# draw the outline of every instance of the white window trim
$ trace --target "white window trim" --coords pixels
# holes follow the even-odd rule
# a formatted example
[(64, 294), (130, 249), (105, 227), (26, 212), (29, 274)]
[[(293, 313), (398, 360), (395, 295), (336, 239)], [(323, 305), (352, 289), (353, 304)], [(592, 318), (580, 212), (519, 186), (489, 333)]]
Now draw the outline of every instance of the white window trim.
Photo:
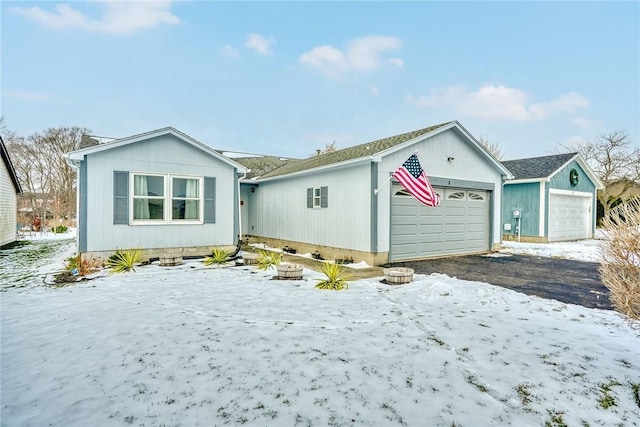
[(313, 204), (312, 208), (315, 209), (321, 209), (321, 205), (322, 205), (321, 201), (322, 197), (322, 191), (320, 187), (313, 187), (313, 199), (312, 197)]
[[(129, 187), (129, 197), (130, 225), (195, 225), (204, 224), (204, 177), (179, 174), (170, 174), (150, 172), (130, 172)], [(163, 177), (164, 202), (163, 205), (164, 218), (155, 220), (134, 219), (134, 199), (137, 197), (134, 195), (135, 175), (152, 176), (158, 176)], [(197, 179), (199, 183), (199, 220), (179, 219), (172, 219), (173, 183), (173, 178), (193, 179)]]

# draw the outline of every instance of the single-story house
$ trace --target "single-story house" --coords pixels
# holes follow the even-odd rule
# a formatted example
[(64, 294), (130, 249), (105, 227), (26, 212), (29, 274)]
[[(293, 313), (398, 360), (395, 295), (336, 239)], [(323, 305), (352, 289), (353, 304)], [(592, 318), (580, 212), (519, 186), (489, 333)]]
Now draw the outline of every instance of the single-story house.
[(117, 249), (141, 248), (146, 257), (153, 257), (168, 253), (181, 253), (185, 255), (203, 255), (210, 252), (211, 247), (234, 247), (238, 241), (240, 233), (239, 214), (239, 180), (247, 172), (246, 168), (208, 146), (171, 127), (168, 127), (102, 144), (88, 146), (66, 154), (66, 161), (78, 172), (78, 212), (77, 223), (79, 252), (85, 256), (108, 257)]
[(513, 178), (506, 181), (504, 186), (502, 211), (504, 239), (531, 242), (552, 242), (594, 238), (596, 223), (596, 191), (604, 186), (578, 153), (563, 154), (506, 161), (501, 162), (513, 174)]
[(2, 158), (2, 166), (0, 166), (0, 246), (2, 246), (15, 241), (17, 234), (17, 196), (22, 193), (21, 187), (4, 142), (0, 135), (0, 154)]
[[(317, 252), (324, 258), (363, 260), (374, 266), (394, 261), (486, 252), (499, 247), (502, 235), (501, 213), (503, 181), (512, 177), (508, 169), (486, 151), (460, 123), (453, 121), (299, 160), (288, 160), (274, 168), (241, 181), (240, 197), (243, 211), (242, 233), (255, 241), (278, 247), (288, 246), (300, 252)], [(415, 152), (441, 202), (437, 207), (425, 207), (390, 177)], [(251, 169), (257, 160), (236, 158), (238, 162)]]

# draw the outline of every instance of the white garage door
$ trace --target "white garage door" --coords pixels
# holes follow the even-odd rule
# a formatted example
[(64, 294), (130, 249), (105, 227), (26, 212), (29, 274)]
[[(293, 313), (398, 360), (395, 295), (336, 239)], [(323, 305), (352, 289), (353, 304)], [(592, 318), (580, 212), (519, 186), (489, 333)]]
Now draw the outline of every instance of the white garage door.
[(394, 261), (481, 252), (489, 250), (489, 193), (481, 190), (433, 188), (441, 197), (441, 204), (437, 207), (425, 207), (400, 186), (394, 184), (392, 190), (391, 217), (391, 235), (390, 260)]
[(580, 195), (575, 195), (559, 193), (555, 193), (551, 191), (549, 197), (549, 226), (548, 231), (549, 237), (549, 241), (557, 241), (576, 240), (589, 238), (590, 234), (592, 213), (591, 211), (592, 201), (590, 194)]

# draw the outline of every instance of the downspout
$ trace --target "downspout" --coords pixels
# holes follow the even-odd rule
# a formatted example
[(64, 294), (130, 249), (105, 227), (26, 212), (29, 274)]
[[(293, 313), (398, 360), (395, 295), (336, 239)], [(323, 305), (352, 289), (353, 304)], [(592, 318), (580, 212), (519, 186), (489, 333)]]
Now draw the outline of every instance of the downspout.
[[(237, 184), (238, 204), (238, 221), (239, 231), (238, 238), (239, 242), (243, 242), (242, 241), (242, 236), (243, 238), (242, 231), (242, 214), (241, 207), (242, 209), (241, 202), (240, 181), (246, 178), (247, 174), (247, 172), (245, 172), (241, 178), (240, 176), (237, 180)], [(240, 246), (240, 243), (239, 244), (238, 246)]]

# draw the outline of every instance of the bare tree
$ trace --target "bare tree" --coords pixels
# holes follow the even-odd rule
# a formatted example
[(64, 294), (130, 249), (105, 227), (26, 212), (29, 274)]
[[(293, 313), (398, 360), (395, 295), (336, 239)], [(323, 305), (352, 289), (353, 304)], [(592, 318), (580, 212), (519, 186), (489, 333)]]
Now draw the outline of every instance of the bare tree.
[(502, 150), (500, 149), (498, 144), (490, 141), (486, 136), (480, 135), (477, 139), (481, 146), (498, 160), (502, 160), (503, 156)]
[(312, 156), (317, 156), (328, 153), (334, 152), (338, 150), (335, 140), (331, 144), (326, 144), (324, 149), (317, 149), (316, 152), (311, 155)]
[(562, 146), (568, 150), (578, 152), (594, 172), (602, 183), (605, 188), (598, 191), (597, 197), (604, 210), (604, 217), (607, 217), (611, 209), (631, 187), (640, 181), (640, 148), (632, 146), (632, 141), (624, 131), (616, 130), (605, 134), (601, 134), (596, 141), (583, 141)]
[(8, 145), (18, 177), (23, 187), (29, 194), (32, 210), (46, 219), (50, 210), (55, 220), (72, 216), (75, 210), (75, 175), (73, 171), (66, 163), (63, 154), (77, 149), (82, 139), (82, 135), (90, 133), (88, 129), (75, 126), (71, 127), (49, 128), (43, 134), (36, 133), (26, 138), (17, 137)]

